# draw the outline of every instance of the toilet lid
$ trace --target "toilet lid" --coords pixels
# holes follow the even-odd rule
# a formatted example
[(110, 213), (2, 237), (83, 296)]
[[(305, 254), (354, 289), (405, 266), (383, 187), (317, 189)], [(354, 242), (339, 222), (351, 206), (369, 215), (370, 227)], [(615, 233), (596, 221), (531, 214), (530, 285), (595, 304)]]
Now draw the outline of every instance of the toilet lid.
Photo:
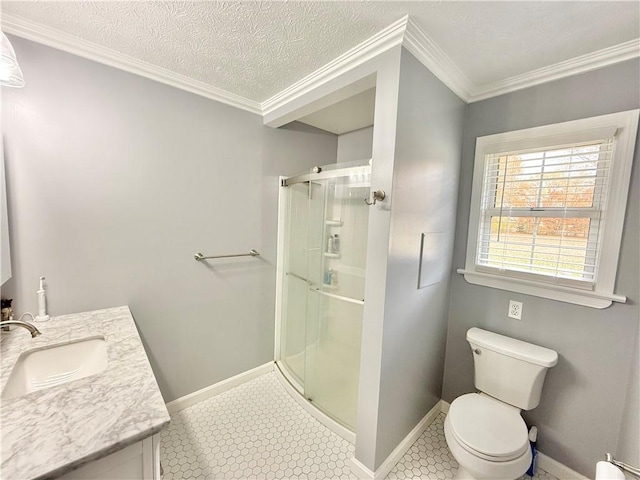
[(523, 453), (528, 448), (528, 433), (526, 425), (520, 414), (518, 409), (481, 394), (466, 394), (454, 400), (450, 407), (448, 414), (452, 430), (461, 443), (472, 451), (494, 458), (506, 461)]

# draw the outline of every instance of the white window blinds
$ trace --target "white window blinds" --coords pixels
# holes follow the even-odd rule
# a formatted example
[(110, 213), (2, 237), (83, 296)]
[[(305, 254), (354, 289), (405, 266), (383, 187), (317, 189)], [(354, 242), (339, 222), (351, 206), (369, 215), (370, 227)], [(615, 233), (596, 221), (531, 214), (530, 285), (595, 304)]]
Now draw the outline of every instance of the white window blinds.
[(458, 269), (468, 283), (596, 308), (606, 308), (613, 302), (626, 302), (626, 295), (614, 293), (624, 225), (640, 109), (476, 137), (465, 268)]
[(613, 135), (616, 131), (608, 131), (608, 138), (578, 142), (545, 148), (538, 147), (486, 154), (475, 262), (477, 270), (528, 278), (588, 289), (593, 287), (597, 273), (603, 226), (606, 221), (606, 205), (615, 140)]

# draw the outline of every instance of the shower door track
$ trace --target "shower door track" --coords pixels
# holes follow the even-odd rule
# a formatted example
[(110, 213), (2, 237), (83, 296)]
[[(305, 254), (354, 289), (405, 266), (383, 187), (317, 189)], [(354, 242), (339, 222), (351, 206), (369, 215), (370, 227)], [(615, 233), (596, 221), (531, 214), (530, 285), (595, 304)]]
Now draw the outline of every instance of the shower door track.
[(361, 166), (344, 168), (340, 169), (323, 171), (318, 173), (308, 173), (283, 179), (281, 181), (281, 186), (286, 187), (298, 183), (308, 182), (314, 180), (319, 180), (347, 176), (351, 174), (356, 174), (365, 172), (370, 173), (371, 165), (363, 165)]

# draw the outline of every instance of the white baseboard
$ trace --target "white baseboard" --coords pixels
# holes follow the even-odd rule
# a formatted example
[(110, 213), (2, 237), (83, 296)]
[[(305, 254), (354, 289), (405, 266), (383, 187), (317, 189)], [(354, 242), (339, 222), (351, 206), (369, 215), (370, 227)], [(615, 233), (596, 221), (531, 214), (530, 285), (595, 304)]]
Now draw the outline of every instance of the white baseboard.
[(223, 392), (274, 370), (274, 362), (269, 362), (265, 364), (239, 374), (207, 387), (174, 400), (166, 404), (166, 408), (170, 414), (177, 412)]
[(365, 480), (371, 480), (375, 478), (375, 473), (369, 469), (360, 462), (354, 457), (351, 458), (346, 461), (349, 465), (353, 474), (357, 476), (358, 479)]
[(374, 474), (374, 480), (384, 479), (393, 468), (415, 442), (442, 411), (441, 402), (443, 401), (439, 400), (435, 405), (422, 419), (400, 443), (376, 470)]
[(354, 458), (350, 459), (350, 466), (352, 470), (360, 479), (375, 480), (384, 479), (408, 450), (442, 411), (442, 399), (435, 404), (435, 405), (420, 421), (398, 445), (376, 470), (374, 473), (360, 462)]
[[(588, 480), (588, 478), (564, 465), (556, 460), (538, 451), (538, 468), (542, 469), (560, 480)], [(447, 413), (451, 404), (441, 399), (442, 411), (443, 413)]]
[(588, 478), (546, 455), (538, 451), (538, 468), (543, 470), (552, 475), (560, 480), (588, 480)]

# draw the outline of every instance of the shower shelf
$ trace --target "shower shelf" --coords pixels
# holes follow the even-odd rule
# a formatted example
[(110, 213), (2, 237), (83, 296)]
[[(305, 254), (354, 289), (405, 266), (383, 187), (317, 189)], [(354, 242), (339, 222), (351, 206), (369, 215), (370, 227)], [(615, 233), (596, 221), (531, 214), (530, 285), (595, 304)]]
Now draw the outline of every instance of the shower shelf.
[(340, 220), (326, 220), (325, 223), (328, 226), (343, 226), (343, 222)]
[(326, 257), (333, 258), (340, 258), (342, 254), (338, 253), (324, 252), (324, 256)]

